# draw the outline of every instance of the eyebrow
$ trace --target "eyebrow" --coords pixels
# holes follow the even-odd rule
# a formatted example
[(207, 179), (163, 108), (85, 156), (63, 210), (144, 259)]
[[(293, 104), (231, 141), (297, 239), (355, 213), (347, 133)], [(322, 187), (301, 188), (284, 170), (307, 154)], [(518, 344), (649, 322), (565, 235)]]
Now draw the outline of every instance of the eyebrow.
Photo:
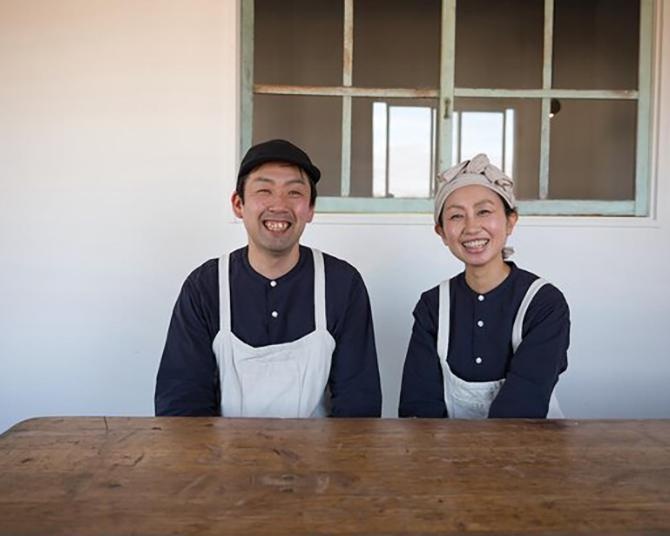
[[(268, 177), (258, 176), (260, 177), (255, 177), (250, 180), (250, 182), (259, 182), (273, 184), (277, 182), (276, 180)], [(308, 184), (308, 181), (302, 176), (300, 176), (289, 180), (284, 183), (288, 185), (295, 184)]]
[[(478, 207), (482, 205), (489, 204), (494, 204), (493, 200), (485, 199), (483, 200), (479, 201), (474, 204), (474, 207)], [(459, 205), (455, 204), (457, 205), (448, 205), (446, 206), (446, 210), (453, 209), (465, 209), (464, 205)]]

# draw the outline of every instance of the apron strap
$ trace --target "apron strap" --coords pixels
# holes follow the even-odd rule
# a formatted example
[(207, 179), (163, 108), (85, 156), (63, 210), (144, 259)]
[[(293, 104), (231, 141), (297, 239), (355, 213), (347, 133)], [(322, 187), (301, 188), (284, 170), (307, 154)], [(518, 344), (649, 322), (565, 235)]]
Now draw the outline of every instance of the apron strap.
[(231, 333), (231, 309), (230, 298), (229, 275), (229, 258), (228, 254), (224, 254), (219, 259), (218, 265), (219, 271), (219, 303), (220, 331), (223, 333)]
[(321, 251), (311, 247), (314, 263), (314, 310), (315, 326), (316, 330), (327, 330), (325, 295), (325, 272), (323, 255)]
[(524, 318), (531, 302), (539, 290), (549, 282), (542, 278), (538, 278), (530, 285), (522, 301), (515, 318), (512, 330), (512, 343), (513, 351), (515, 354), (522, 341), (522, 333)]
[(438, 332), (437, 341), (437, 352), (441, 362), (446, 362), (448, 350), (449, 336), (450, 312), (450, 280), (445, 280), (440, 283), (439, 290)]
[[(530, 286), (527, 291), (517, 312), (513, 326), (512, 333), (512, 338), (513, 352), (516, 352), (522, 341), (522, 332), (524, 319), (530, 304), (537, 293), (543, 286), (549, 283), (542, 278), (537, 278)], [(552, 419), (565, 418), (561, 409), (556, 396), (556, 387), (555, 385), (550, 397), (548, 412), (546, 417)]]
[(443, 398), (448, 416), (453, 416), (454, 409), (450, 400), (449, 385), (451, 372), (447, 363), (449, 338), (450, 310), (450, 281), (446, 280), (441, 282), (439, 286), (438, 334), (437, 337), (437, 353), (439, 358), (443, 379)]
[[(230, 297), (229, 270), (229, 254), (224, 254), (219, 259), (218, 265), (219, 277), (219, 332), (215, 338), (215, 342), (218, 338), (218, 352), (215, 350), (219, 375), (220, 386), (223, 386), (224, 379), (223, 375), (225, 370), (229, 367), (235, 368), (235, 363), (232, 357), (232, 309)], [(220, 393), (221, 414), (225, 416), (224, 409), (224, 405), (225, 399), (234, 396), (230, 389), (226, 389), (225, 396), (223, 390)]]

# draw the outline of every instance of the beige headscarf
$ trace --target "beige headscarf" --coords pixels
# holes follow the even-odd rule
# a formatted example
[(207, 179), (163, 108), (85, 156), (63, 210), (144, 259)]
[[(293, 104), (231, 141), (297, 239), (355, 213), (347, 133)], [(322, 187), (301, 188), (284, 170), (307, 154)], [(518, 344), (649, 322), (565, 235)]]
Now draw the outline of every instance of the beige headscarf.
[[(435, 197), (434, 212), (434, 223), (438, 224), (444, 204), (449, 195), (458, 188), (471, 185), (480, 185), (490, 189), (500, 195), (506, 204), (512, 209), (516, 209), (516, 202), (514, 194), (514, 180), (489, 162), (487, 155), (480, 153), (471, 160), (464, 161), (440, 173), (437, 178), (438, 183)], [(515, 251), (510, 247), (504, 247), (503, 252), (503, 258), (508, 258)]]

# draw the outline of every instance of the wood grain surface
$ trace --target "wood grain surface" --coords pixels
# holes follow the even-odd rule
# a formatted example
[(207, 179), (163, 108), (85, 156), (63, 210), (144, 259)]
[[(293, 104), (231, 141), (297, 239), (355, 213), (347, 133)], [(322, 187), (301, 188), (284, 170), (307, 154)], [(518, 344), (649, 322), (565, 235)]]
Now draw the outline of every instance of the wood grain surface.
[(160, 535), (165, 534), (351, 535), (458, 534), (670, 534), (670, 421), (560, 421), (496, 420), (478, 421), (366, 419), (287, 420), (200, 418), (98, 418), (41, 418), (22, 422), (0, 436), (0, 534)]

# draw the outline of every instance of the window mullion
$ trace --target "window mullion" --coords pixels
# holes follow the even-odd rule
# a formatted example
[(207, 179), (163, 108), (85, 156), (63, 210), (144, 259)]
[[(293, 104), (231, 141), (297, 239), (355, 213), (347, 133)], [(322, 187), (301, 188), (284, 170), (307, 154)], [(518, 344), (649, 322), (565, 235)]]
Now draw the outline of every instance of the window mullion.
[(444, 170), (452, 164), (452, 118), (454, 106), (455, 64), (455, 35), (456, 13), (456, 0), (442, 0), (441, 48), (440, 61), (440, 91), (438, 108), (439, 112), (439, 129), (438, 170)]
[(550, 99), (554, 98), (575, 99), (593, 99), (600, 100), (604, 99), (621, 100), (638, 100), (639, 94), (637, 90), (595, 90), (573, 89), (504, 89), (482, 88), (455, 88), (455, 97), (498, 98), (543, 98)]
[[(348, 95), (342, 96), (342, 122), (341, 151), (341, 197), (347, 197), (350, 195), (351, 185), (351, 151), (352, 107), (352, 97)], [(344, 0), (343, 70), (342, 81), (344, 87), (352, 87), (353, 56), (353, 0)]]
[(364, 88), (349, 86), (303, 86), (272, 84), (254, 84), (254, 92), (258, 94), (293, 95), (336, 96), (365, 97), (386, 99), (387, 98), (432, 98), (434, 99), (439, 97), (439, 91), (435, 89), (405, 88), (372, 88), (368, 87)]
[(254, 42), (254, 0), (243, 0), (241, 4), (241, 65), (240, 88), (240, 159), (251, 146), (252, 142), (253, 110), (253, 86)]
[[(632, 216), (635, 212), (635, 202), (626, 200), (622, 201), (604, 200), (523, 200), (519, 201), (519, 209), (522, 213), (535, 215), (612, 216)], [(433, 203), (431, 199), (419, 198), (383, 198), (351, 197), (347, 198), (319, 196), (317, 206), (319, 212), (330, 212), (369, 213), (379, 212), (396, 213), (431, 213)]]
[(653, 10), (654, 4), (653, 0), (640, 0), (640, 30), (638, 88), (639, 95), (638, 99), (637, 122), (635, 197), (635, 215), (642, 216), (649, 214), (649, 187), (651, 171), (650, 131), (651, 123), (651, 83), (653, 27)]
[(385, 112), (386, 116), (385, 121), (386, 128), (385, 129), (385, 185), (384, 197), (389, 197), (390, 189), (390, 121), (390, 110), (391, 106), (387, 104), (385, 107)]
[(430, 110), (430, 116), (431, 120), (430, 125), (430, 166), (429, 189), (429, 196), (433, 197), (435, 193), (435, 177), (438, 171), (435, 169), (436, 163), (436, 144), (437, 140), (436, 135), (436, 110)]
[[(549, 191), (550, 126), (551, 99), (547, 97), (542, 98), (541, 115), (540, 165), (539, 176), (539, 198), (543, 200), (547, 199)], [(553, 38), (554, 0), (545, 0), (544, 9), (544, 41), (543, 72), (542, 81), (544, 90), (552, 89), (553, 45)]]

